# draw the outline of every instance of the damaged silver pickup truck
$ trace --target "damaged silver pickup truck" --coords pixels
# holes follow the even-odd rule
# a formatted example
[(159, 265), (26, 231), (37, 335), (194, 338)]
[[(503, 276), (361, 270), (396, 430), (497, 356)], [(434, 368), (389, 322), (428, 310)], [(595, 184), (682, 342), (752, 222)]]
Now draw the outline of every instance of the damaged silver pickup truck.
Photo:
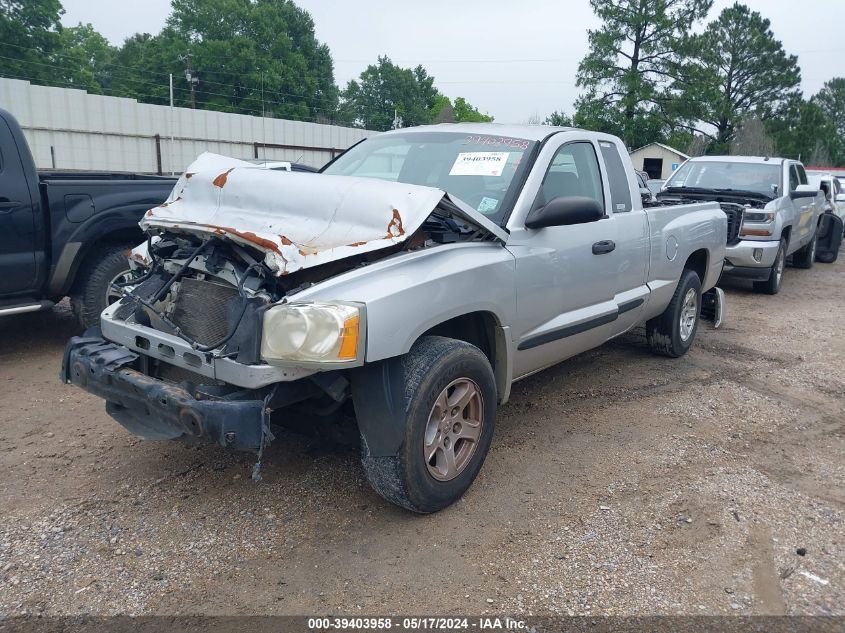
[(631, 163), (621, 140), (609, 135), (565, 128), (460, 124), (398, 130), (378, 135), (352, 147), (317, 175), (273, 172), (233, 159), (205, 154), (188, 169), (164, 204), (149, 211), (141, 223), (150, 239), (132, 253), (137, 276), (125, 284), (122, 299), (102, 312), (101, 328), (69, 340), (61, 377), (105, 399), (108, 413), (132, 432), (149, 439), (195, 439), (260, 454), (273, 438), (271, 427), (293, 409), (317, 418), (343, 412), (358, 423), (364, 469), (373, 488), (386, 499), (415, 512), (434, 512), (458, 500), (478, 474), (493, 438), (497, 406), (507, 401), (513, 382), (607, 341), (643, 323), (653, 351), (678, 358), (692, 346), (701, 315), (720, 321), (722, 293), (714, 287), (723, 267), (728, 219), (715, 202), (643, 209)]

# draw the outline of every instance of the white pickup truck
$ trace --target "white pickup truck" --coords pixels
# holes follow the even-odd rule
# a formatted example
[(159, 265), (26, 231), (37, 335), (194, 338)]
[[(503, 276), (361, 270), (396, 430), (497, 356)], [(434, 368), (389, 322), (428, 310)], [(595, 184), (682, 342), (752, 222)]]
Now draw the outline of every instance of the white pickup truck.
[(824, 208), (824, 198), (817, 186), (810, 185), (803, 165), (798, 161), (781, 158), (741, 156), (703, 156), (687, 159), (665, 183), (657, 199), (663, 202), (690, 202), (700, 200), (719, 201), (727, 213), (732, 206), (741, 213), (742, 220), (737, 234), (727, 247), (724, 276), (751, 280), (756, 291), (770, 294), (779, 293), (787, 258), (791, 256), (793, 265), (802, 268), (811, 268), (815, 260), (817, 244), (816, 238)]
[(105, 399), (107, 412), (132, 432), (147, 438), (204, 440), (260, 454), (273, 438), (270, 423), (284, 420), (292, 408), (315, 419), (336, 416), (357, 422), (366, 477), (381, 496), (414, 512), (434, 512), (459, 499), (475, 479), (493, 439), (497, 406), (506, 402), (514, 382), (643, 324), (654, 352), (678, 358), (692, 346), (702, 312), (719, 320), (721, 291), (713, 290), (722, 271), (727, 231), (727, 217), (714, 202), (643, 209), (635, 175), (623, 143), (614, 136), (569, 128), (459, 124), (405, 129), (377, 135), (353, 147), (318, 174), (278, 173), (223, 156), (203, 155), (179, 180), (167, 202), (149, 212), (141, 224), (151, 238), (133, 255), (147, 270), (124, 288), (125, 296), (102, 314), (101, 329), (68, 341), (62, 378)]

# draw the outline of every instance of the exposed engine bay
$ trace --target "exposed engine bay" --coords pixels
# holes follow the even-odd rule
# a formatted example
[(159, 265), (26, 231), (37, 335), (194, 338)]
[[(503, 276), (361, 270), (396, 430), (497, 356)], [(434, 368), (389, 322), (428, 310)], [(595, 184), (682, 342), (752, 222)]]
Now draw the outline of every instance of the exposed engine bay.
[(278, 275), (263, 261), (259, 250), (241, 245), (223, 237), (203, 237), (175, 231), (165, 231), (149, 238), (143, 249), (136, 249), (131, 260), (138, 276), (122, 284), (123, 297), (113, 319), (141, 325), (181, 338), (198, 352), (233, 359), (242, 364), (259, 363), (262, 320), (265, 309), (312, 285), (350, 270), (402, 253), (462, 241), (479, 241), (495, 239), (486, 232), (450, 216), (450, 203), (444, 199), (441, 205), (425, 219), (418, 230), (405, 241), (379, 250), (366, 252), (284, 275)]

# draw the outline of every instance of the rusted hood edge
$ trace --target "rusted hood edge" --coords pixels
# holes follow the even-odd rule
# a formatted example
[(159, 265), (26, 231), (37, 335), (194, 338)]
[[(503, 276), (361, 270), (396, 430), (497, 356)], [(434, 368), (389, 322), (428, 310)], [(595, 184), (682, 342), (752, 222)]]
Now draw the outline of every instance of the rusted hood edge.
[(366, 252), (389, 247), (407, 239), (446, 197), (458, 210), (455, 214), (505, 241), (507, 233), (474, 210), (439, 189), (373, 179), (270, 171), (236, 159), (205, 153), (191, 165), (179, 180), (165, 203), (147, 212), (140, 225), (145, 230), (165, 229), (205, 236), (218, 236), (262, 250), (266, 264), (279, 276)]

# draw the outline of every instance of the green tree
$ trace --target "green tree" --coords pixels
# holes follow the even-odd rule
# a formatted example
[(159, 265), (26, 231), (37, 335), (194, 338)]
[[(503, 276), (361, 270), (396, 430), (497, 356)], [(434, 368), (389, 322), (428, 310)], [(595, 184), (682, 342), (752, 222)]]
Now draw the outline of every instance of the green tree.
[(0, 0), (0, 74), (17, 78), (29, 79), (35, 82), (48, 84), (62, 78), (61, 72), (53, 66), (53, 56), (59, 46), (60, 18), (64, 11), (59, 0)]
[(754, 114), (765, 119), (796, 92), (801, 79), (796, 56), (786, 54), (780, 41), (775, 39), (768, 20), (744, 5), (736, 3), (723, 10), (717, 19), (708, 24), (704, 32), (691, 38), (688, 49), (692, 60), (684, 66), (682, 79), (676, 84), (682, 92), (686, 116), (694, 121), (692, 127), (700, 133), (709, 134), (714, 140), (711, 151), (726, 152), (740, 122)]
[(448, 96), (441, 94), (439, 94), (435, 97), (434, 104), (431, 109), (430, 120), (433, 123), (452, 123), (456, 122), (453, 104)]
[(430, 123), (434, 118), (433, 111), (437, 103), (443, 104), (441, 96), (433, 84), (434, 80), (421, 65), (413, 69), (402, 68), (392, 63), (387, 56), (380, 56), (376, 64), (369, 65), (361, 74), (358, 80), (350, 80), (342, 95), (341, 115), (345, 122), (369, 129), (385, 131), (394, 127), (396, 116), (401, 120), (401, 125), (405, 127)]
[(66, 82), (74, 87), (100, 94), (110, 86), (114, 61), (117, 49), (109, 44), (107, 40), (89, 24), (80, 24), (75, 27), (63, 28), (59, 35), (61, 57), (57, 58), (57, 63), (65, 68)]
[(182, 50), (175, 60), (166, 60), (168, 65), (180, 63), (180, 87), (189, 87), (185, 72), (189, 65), (195, 79), (195, 98), (197, 106), (226, 111), (256, 114), (265, 113), (284, 118), (331, 119), (337, 108), (338, 91), (334, 81), (333, 64), (329, 48), (315, 38), (313, 18), (289, 0), (172, 0), (173, 11), (167, 21), (167, 36), (152, 43), (171, 45), (170, 37), (183, 42)]
[(835, 124), (820, 105), (812, 100), (804, 100), (799, 94), (794, 94), (784, 103), (774, 117), (769, 119), (767, 129), (774, 139), (776, 153), (780, 156), (803, 160), (806, 164), (826, 165), (843, 159), (843, 140), (837, 132)]
[(190, 107), (190, 99), (188, 86), (184, 79), (185, 64), (180, 58), (186, 49), (187, 43), (170, 27), (165, 27), (158, 35), (144, 34), (136, 34), (126, 39), (114, 55), (113, 68), (109, 85), (111, 95), (137, 99), (142, 102), (163, 105), (169, 104), (169, 74), (174, 74), (174, 104), (179, 107)]
[(450, 98), (442, 94), (438, 94), (435, 98), (434, 105), (431, 110), (430, 122), (492, 122), (495, 118), (489, 115), (483, 114), (462, 97), (457, 97), (453, 105)]
[(456, 122), (492, 122), (495, 117), (485, 114), (483, 114), (470, 104), (462, 97), (456, 97), (454, 104), (454, 113)]
[(601, 29), (588, 31), (589, 52), (579, 65), (576, 84), (587, 91), (576, 103), (576, 124), (617, 134), (630, 146), (640, 146), (657, 139), (661, 134), (664, 116), (659, 108), (665, 105), (668, 87), (675, 75), (679, 57), (678, 53), (692, 26), (707, 15), (713, 0), (590, 0), (591, 7), (603, 23)]
[(561, 127), (573, 127), (573, 118), (563, 112), (555, 111), (546, 118), (543, 123), (545, 125)]
[(845, 140), (845, 78), (837, 77), (826, 82), (821, 90), (813, 97), (813, 101), (818, 104), (833, 122), (836, 127), (838, 136)]

